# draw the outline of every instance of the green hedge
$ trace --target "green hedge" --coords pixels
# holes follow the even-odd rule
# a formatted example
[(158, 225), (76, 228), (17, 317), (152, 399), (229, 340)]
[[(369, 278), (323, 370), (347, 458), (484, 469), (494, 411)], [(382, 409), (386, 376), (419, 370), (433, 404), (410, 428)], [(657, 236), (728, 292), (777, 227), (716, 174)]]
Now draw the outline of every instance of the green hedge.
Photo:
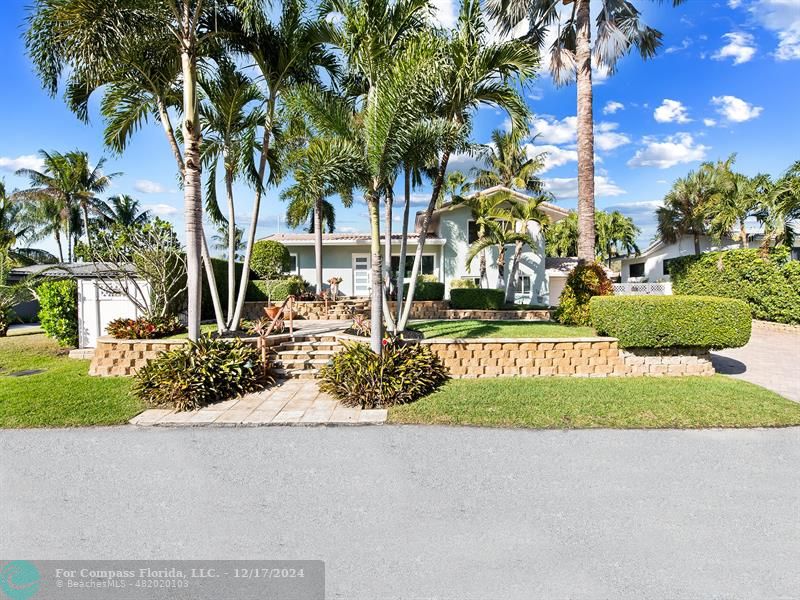
[(49, 337), (56, 339), (61, 346), (74, 347), (78, 346), (78, 323), (77, 284), (76, 280), (58, 280), (56, 281), (46, 281), (37, 286), (36, 293), (40, 304), (39, 317), (41, 327)]
[[(439, 301), (444, 298), (445, 288), (444, 283), (438, 282), (418, 281), (415, 288), (414, 300), (425, 301)], [(409, 284), (405, 283), (403, 289), (404, 298), (408, 296)]]
[(800, 323), (800, 264), (796, 261), (789, 261), (786, 248), (778, 248), (765, 256), (759, 249), (740, 249), (702, 254), (698, 257), (693, 256), (676, 259), (670, 263), (670, 276), (673, 283), (673, 291), (677, 294), (717, 296), (743, 300), (749, 304), (754, 318), (783, 323)]
[(621, 347), (657, 348), (681, 347), (723, 348), (740, 347), (749, 341), (751, 330), (751, 319), (749, 306), (741, 300), (706, 296), (596, 296), (590, 300), (590, 310), (592, 323), (599, 334), (618, 338)]
[(304, 285), (303, 280), (298, 277), (290, 277), (285, 279), (267, 280), (256, 280), (252, 281), (247, 294), (248, 299), (259, 301), (266, 301), (271, 298), (272, 303), (284, 301), (289, 295), (298, 295), (303, 291)]
[(451, 289), (450, 294), (450, 305), (454, 309), (501, 310), (505, 303), (505, 293), (503, 290), (491, 289), (473, 289), (464, 288), (460, 289)]
[[(222, 303), (223, 311), (227, 311), (228, 269), (228, 265), (227, 260), (223, 259), (212, 258), (211, 262), (221, 303)], [(213, 303), (211, 297), (209, 283), (205, 273), (205, 268), (202, 268), (202, 319), (214, 319), (214, 314)], [(242, 272), (243, 263), (237, 262), (235, 271), (236, 273), (236, 284), (238, 288)], [(255, 274), (251, 271), (250, 279), (255, 279)], [(248, 295), (250, 291), (250, 287), (248, 287)]]

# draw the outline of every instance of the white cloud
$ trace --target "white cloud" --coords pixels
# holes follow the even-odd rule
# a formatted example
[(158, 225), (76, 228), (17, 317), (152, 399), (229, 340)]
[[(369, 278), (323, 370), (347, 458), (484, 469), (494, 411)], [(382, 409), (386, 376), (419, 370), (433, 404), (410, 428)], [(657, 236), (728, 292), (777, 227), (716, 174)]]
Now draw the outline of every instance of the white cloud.
[(577, 116), (569, 116), (560, 120), (548, 115), (531, 118), (531, 134), (538, 136), (535, 141), (547, 144), (562, 144), (571, 143), (575, 141), (577, 134)]
[(43, 170), (44, 166), (44, 162), (43, 159), (36, 155), (22, 155), (15, 158), (0, 157), (0, 169), (11, 172), (14, 172), (20, 169), (31, 169), (39, 171)]
[(452, 0), (434, 0), (433, 5), (434, 6), (435, 18), (441, 26), (450, 29), (456, 24), (456, 15)]
[(624, 110), (625, 106), (621, 102), (615, 101), (610, 101), (605, 104), (602, 110), (603, 114), (614, 114), (620, 110)]
[(527, 157), (531, 158), (545, 153), (544, 160), (544, 166), (541, 172), (542, 174), (554, 168), (562, 166), (570, 162), (577, 162), (577, 151), (573, 149), (566, 149), (553, 145), (542, 145), (526, 144)]
[(663, 206), (663, 200), (648, 200), (644, 201), (620, 202), (604, 207), (604, 210), (611, 212), (616, 211), (633, 218), (652, 215), (659, 207)]
[(627, 164), (632, 167), (655, 167), (664, 169), (681, 164), (704, 160), (709, 147), (697, 143), (689, 133), (679, 133), (668, 137), (662, 141), (652, 138), (644, 138), (645, 146), (637, 151)]
[(687, 123), (692, 120), (688, 117), (688, 109), (679, 101), (668, 99), (664, 99), (661, 105), (655, 109), (653, 115), (656, 121), (662, 123), (674, 122), (679, 123)]
[(715, 119), (709, 118), (704, 118), (703, 121), (704, 125), (708, 127), (714, 127), (717, 123)]
[(796, 23), (792, 28), (778, 33), (779, 43), (775, 53), (776, 59), (780, 61), (796, 60), (800, 60), (800, 23)]
[(460, 171), (466, 174), (473, 168), (481, 165), (481, 161), (477, 158), (466, 153), (456, 153), (451, 156), (448, 162), (448, 172), (455, 171)]
[(741, 99), (734, 96), (727, 95), (725, 96), (716, 96), (711, 98), (711, 103), (718, 107), (717, 112), (730, 122), (744, 122), (758, 117), (763, 112), (763, 107), (753, 105)]
[(595, 125), (595, 146), (602, 151), (609, 151), (619, 147), (630, 143), (631, 141), (627, 135), (617, 132), (618, 124), (610, 122), (602, 122)]
[[(577, 198), (578, 192), (578, 188), (577, 177), (573, 178), (546, 178), (543, 180), (546, 188), (549, 191), (558, 199), (568, 199)], [(595, 175), (595, 197), (609, 197), (622, 195), (627, 192), (619, 186), (605, 175)]]
[(728, 0), (727, 5), (728, 3), (729, 8), (734, 9), (738, 8), (741, 4), (742, 0)]
[(157, 216), (163, 217), (172, 215), (176, 214), (179, 210), (175, 207), (167, 204), (161, 203), (156, 204), (152, 204), (144, 205), (144, 209), (148, 210)]
[(336, 232), (343, 233), (358, 233), (358, 229), (351, 226), (337, 226), (336, 228)]
[(541, 88), (537, 87), (533, 87), (528, 91), (527, 96), (528, 99), (535, 101), (541, 100), (544, 96), (544, 92)]
[(668, 47), (665, 51), (666, 54), (676, 53), (687, 49), (692, 45), (692, 40), (688, 37), (683, 39), (680, 45)]
[[(410, 201), (410, 205), (421, 206), (428, 206), (431, 196), (431, 192), (416, 192), (411, 194)], [(395, 200), (396, 205), (402, 205), (403, 199), (398, 197)]]
[(712, 58), (716, 60), (723, 60), (727, 58), (732, 58), (734, 65), (742, 64), (751, 60), (755, 54), (757, 49), (754, 42), (754, 38), (752, 34), (741, 32), (730, 32), (721, 37), (729, 42), (712, 55)]
[(166, 193), (168, 190), (162, 185), (156, 182), (149, 180), (144, 179), (136, 181), (133, 187), (137, 191), (144, 194), (155, 194)]
[(793, 60), (800, 60), (800, 3), (796, 0), (758, 0), (747, 8), (754, 19), (767, 29), (776, 33), (778, 38), (778, 44), (773, 54), (776, 60), (782, 61)]

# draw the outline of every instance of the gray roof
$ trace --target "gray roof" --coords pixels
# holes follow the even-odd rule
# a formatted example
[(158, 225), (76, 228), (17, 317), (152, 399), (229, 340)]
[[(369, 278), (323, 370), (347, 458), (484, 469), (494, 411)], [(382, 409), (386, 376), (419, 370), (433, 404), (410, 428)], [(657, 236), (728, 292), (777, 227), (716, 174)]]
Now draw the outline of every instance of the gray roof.
[(84, 262), (80, 263), (40, 264), (18, 267), (11, 270), (10, 275), (21, 278), (33, 275), (62, 278), (94, 278), (100, 275), (113, 273), (118, 271), (123, 270), (129, 273), (135, 273), (135, 269), (134, 265), (129, 263), (123, 264), (100, 262), (96, 263), (90, 262)]
[[(371, 241), (371, 234), (366, 232), (354, 232), (350, 233), (322, 233), (323, 244), (326, 242), (335, 242), (341, 244), (353, 243), (356, 244)], [(262, 239), (277, 241), (283, 243), (306, 243), (304, 244), (314, 243), (315, 238), (315, 234), (311, 233), (297, 232), (290, 232), (288, 233), (277, 233), (266, 236)], [(426, 239), (426, 243), (436, 244), (437, 243), (444, 243), (443, 239), (428, 235)], [(409, 233), (407, 237), (411, 243), (415, 243), (419, 238), (419, 233)], [(392, 234), (392, 240), (399, 243), (402, 239), (402, 234)], [(381, 235), (381, 242), (385, 241), (385, 235)]]

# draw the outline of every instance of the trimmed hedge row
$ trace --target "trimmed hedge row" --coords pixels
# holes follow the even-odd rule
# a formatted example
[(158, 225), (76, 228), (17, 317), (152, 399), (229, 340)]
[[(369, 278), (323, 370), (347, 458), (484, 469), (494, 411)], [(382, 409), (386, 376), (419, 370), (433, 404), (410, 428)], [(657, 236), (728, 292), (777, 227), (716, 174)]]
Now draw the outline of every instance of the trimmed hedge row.
[(491, 289), (476, 289), (463, 288), (459, 289), (451, 289), (450, 294), (450, 304), (453, 309), (499, 310), (502, 309), (505, 303), (505, 293), (503, 290)]
[(590, 310), (592, 322), (598, 333), (618, 338), (620, 347), (639, 348), (699, 347), (713, 349), (739, 347), (748, 343), (751, 331), (751, 318), (749, 306), (741, 300), (706, 296), (596, 296), (590, 300)]
[[(444, 298), (445, 288), (445, 284), (440, 282), (432, 282), (419, 280), (417, 283), (415, 289), (414, 300), (425, 301), (439, 301)], [(409, 284), (405, 283), (403, 287), (403, 293), (404, 297), (407, 297), (409, 288)]]
[(290, 278), (271, 280), (259, 280), (251, 281), (246, 296), (248, 300), (259, 301), (266, 301), (270, 299), (273, 303), (282, 302), (290, 295), (299, 295), (304, 290), (304, 284), (302, 279), (298, 277), (288, 277)]
[(709, 295), (740, 299), (748, 303), (754, 318), (783, 323), (800, 323), (800, 262), (788, 260), (788, 253), (784, 247), (773, 250), (765, 257), (759, 249), (740, 249), (718, 252), (705, 253), (697, 257), (693, 256), (676, 259), (670, 264), (670, 274), (675, 294)]

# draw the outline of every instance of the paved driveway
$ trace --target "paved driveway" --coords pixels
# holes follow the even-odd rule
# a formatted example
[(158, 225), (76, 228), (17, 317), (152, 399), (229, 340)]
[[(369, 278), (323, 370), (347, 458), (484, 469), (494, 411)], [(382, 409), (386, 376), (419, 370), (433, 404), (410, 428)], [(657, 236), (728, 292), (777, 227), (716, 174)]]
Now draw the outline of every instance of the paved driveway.
[(754, 323), (751, 339), (747, 345), (741, 348), (722, 351), (713, 355), (713, 364), (718, 372), (734, 376), (770, 389), (790, 399), (800, 402), (800, 331), (780, 331), (758, 326)]
[(326, 561), (328, 598), (364, 600), (432, 598), (466, 600), (551, 598), (799, 598), (800, 590), (800, 430), (682, 431), (539, 431), (460, 428), (376, 426), (365, 428), (121, 428), (66, 430), (0, 431), (0, 556), (12, 558), (319, 559)]

